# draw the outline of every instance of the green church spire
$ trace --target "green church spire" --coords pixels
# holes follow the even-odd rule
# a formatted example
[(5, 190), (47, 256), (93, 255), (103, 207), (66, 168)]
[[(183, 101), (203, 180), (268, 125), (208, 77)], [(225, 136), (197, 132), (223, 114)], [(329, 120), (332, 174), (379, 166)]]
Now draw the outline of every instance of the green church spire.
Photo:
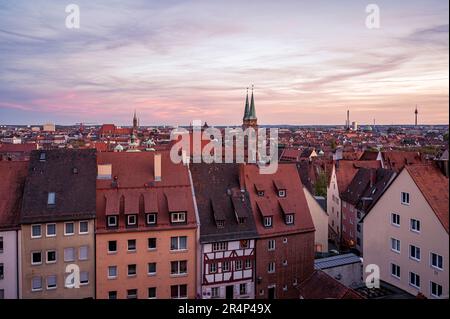
[(244, 116), (243, 118), (244, 120), (248, 118), (249, 108), (248, 92), (248, 87), (247, 89), (246, 101), (245, 106)]
[(248, 119), (256, 119), (256, 114), (254, 101), (253, 88), (253, 84), (252, 87), (252, 93), (251, 98), (250, 109), (248, 115)]

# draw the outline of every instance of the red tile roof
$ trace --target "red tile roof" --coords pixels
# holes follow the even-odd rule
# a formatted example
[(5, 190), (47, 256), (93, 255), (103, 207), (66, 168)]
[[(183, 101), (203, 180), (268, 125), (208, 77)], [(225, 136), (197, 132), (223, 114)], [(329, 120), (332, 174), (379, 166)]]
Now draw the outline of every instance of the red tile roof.
[(386, 151), (381, 153), (384, 160), (384, 164), (386, 168), (394, 170), (397, 172), (401, 171), (405, 165), (417, 164), (421, 164), (422, 160), (420, 154), (421, 153), (409, 151)]
[(356, 174), (360, 168), (381, 168), (381, 161), (353, 161), (341, 160), (336, 164), (336, 175), (339, 193), (342, 193), (347, 190), (348, 187)]
[(0, 153), (5, 152), (12, 152), (10, 153), (19, 152), (29, 153), (33, 150), (36, 150), (37, 148), (37, 144), (35, 143), (27, 143), (25, 144), (0, 144)]
[(0, 229), (4, 230), (17, 228), (20, 215), (21, 205), (24, 185), (28, 169), (28, 161), (0, 161), (0, 176), (1, 180), (0, 185)]
[[(314, 227), (310, 213), (302, 187), (302, 184), (295, 164), (280, 164), (275, 174), (260, 174), (258, 166), (249, 164), (244, 166), (245, 187), (249, 195), (258, 232), (260, 236), (314, 231)], [(286, 201), (285, 208), (288, 207), (295, 214), (294, 225), (286, 225), (284, 218), (283, 210), (278, 200)], [(275, 180), (282, 181), (286, 190), (286, 198), (279, 198), (274, 182)], [(262, 216), (267, 216), (273, 214), (273, 226), (269, 228), (264, 228)], [(255, 185), (264, 189), (264, 196), (258, 196)]]
[(449, 181), (448, 177), (444, 176), (439, 169), (432, 165), (413, 165), (405, 166), (408, 172), (424, 196), (443, 226), (447, 233), (449, 233)]
[(308, 278), (301, 282), (298, 288), (301, 298), (308, 299), (364, 299), (364, 297), (352, 289), (347, 287), (321, 270), (315, 270)]

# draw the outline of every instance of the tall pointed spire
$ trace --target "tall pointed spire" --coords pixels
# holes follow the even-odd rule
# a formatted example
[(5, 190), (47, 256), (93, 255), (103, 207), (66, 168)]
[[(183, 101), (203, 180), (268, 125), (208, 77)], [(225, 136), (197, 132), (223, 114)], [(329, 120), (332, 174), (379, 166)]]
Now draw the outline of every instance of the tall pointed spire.
[(246, 97), (245, 108), (243, 120), (247, 119), (248, 118), (249, 108), (248, 92), (248, 86), (247, 88), (247, 92)]
[(136, 113), (136, 109), (135, 108), (133, 119), (133, 130), (136, 130), (138, 126), (138, 121)]
[(256, 118), (256, 113), (254, 101), (254, 95), (253, 93), (254, 87), (252, 84), (252, 92), (251, 97), (250, 108), (248, 116), (248, 120), (249, 119), (255, 120)]

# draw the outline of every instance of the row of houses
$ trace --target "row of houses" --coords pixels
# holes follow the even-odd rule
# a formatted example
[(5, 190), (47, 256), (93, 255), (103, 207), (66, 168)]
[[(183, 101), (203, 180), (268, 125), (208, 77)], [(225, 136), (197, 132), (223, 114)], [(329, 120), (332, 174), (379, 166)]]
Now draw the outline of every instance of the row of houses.
[(327, 250), (327, 214), (302, 185), (295, 164), (282, 164), (274, 175), (260, 175), (257, 165), (243, 164), (174, 164), (169, 157), (169, 152), (97, 152), (93, 150), (37, 150), (31, 152), (29, 161), (0, 161), (0, 290), (2, 298), (296, 298), (300, 297), (300, 285), (313, 275), (315, 250)]
[(329, 215), (329, 237), (343, 249), (352, 249), (363, 257), (364, 266), (377, 265), (380, 271), (380, 279), (387, 284), (397, 287), (414, 296), (419, 294), (429, 298), (448, 298), (449, 294), (448, 276), (449, 244), (448, 150), (441, 157), (433, 161), (422, 161), (420, 154), (412, 152), (366, 152), (357, 160), (338, 160), (334, 161), (327, 189), (327, 211)]

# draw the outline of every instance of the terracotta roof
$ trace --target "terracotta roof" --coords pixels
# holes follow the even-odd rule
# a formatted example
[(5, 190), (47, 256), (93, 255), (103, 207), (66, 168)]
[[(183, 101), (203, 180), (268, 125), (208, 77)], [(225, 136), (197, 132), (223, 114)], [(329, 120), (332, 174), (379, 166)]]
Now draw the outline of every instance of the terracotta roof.
[(364, 299), (364, 297), (352, 289), (347, 287), (321, 270), (315, 270), (309, 277), (299, 284), (298, 288), (301, 298), (308, 299)]
[(418, 187), (440, 221), (447, 233), (449, 233), (449, 179), (443, 175), (439, 169), (430, 164), (431, 165), (417, 165), (405, 166), (408, 172)]
[[(138, 215), (138, 227), (147, 227), (145, 221), (145, 213), (158, 213), (157, 226), (148, 226), (156, 229), (191, 228), (196, 227), (196, 219), (188, 171), (187, 167), (182, 164), (173, 164), (168, 151), (158, 152), (161, 156), (161, 181), (155, 181), (154, 174), (154, 160), (155, 152), (129, 153), (113, 152), (97, 153), (97, 164), (112, 164), (112, 180), (97, 179), (97, 232), (131, 231), (124, 226), (125, 214), (133, 213)], [(187, 214), (187, 223), (176, 225), (170, 223), (170, 213), (184, 210)], [(119, 226), (116, 230), (106, 229), (106, 218), (107, 214), (119, 214)], [(121, 213), (120, 200), (123, 196), (124, 209)]]
[(29, 153), (32, 151), (37, 149), (37, 145), (36, 143), (16, 144), (11, 144), (8, 143), (4, 144), (0, 144), (0, 153), (7, 152), (12, 152), (10, 153), (19, 152)]
[(423, 163), (420, 154), (421, 153), (409, 151), (386, 151), (382, 152), (385, 168), (391, 169), (397, 172), (401, 171), (406, 165), (419, 164)]
[[(284, 234), (313, 231), (314, 227), (310, 213), (303, 190), (301, 181), (295, 163), (279, 163), (277, 171), (273, 174), (260, 174), (258, 166), (250, 164), (244, 166), (245, 187), (249, 194), (255, 221), (259, 235), (261, 236), (277, 234)], [(294, 221), (294, 225), (286, 225), (284, 217), (283, 211), (278, 201), (280, 199), (274, 184), (274, 180), (280, 180), (285, 185), (286, 191), (286, 196), (282, 200), (288, 201), (286, 207), (289, 205), (296, 217)], [(263, 216), (273, 214), (273, 220), (272, 227), (268, 228), (263, 226)], [(263, 197), (257, 195), (255, 184), (261, 185), (265, 190)]]
[(364, 160), (376, 160), (378, 156), (379, 152), (369, 151), (365, 151), (359, 159), (359, 160), (363, 161)]
[[(21, 212), (21, 222), (25, 223), (68, 220), (75, 219), (95, 218), (95, 190), (96, 168), (95, 150), (90, 149), (78, 150), (63, 149), (60, 150), (32, 151), (30, 158), (30, 164), (25, 186), (23, 204)], [(55, 192), (55, 205), (48, 205), (48, 193)]]
[(0, 174), (1, 178), (0, 187), (0, 229), (4, 230), (17, 228), (19, 220), (21, 206), (24, 186), (29, 164), (27, 161), (0, 161)]

